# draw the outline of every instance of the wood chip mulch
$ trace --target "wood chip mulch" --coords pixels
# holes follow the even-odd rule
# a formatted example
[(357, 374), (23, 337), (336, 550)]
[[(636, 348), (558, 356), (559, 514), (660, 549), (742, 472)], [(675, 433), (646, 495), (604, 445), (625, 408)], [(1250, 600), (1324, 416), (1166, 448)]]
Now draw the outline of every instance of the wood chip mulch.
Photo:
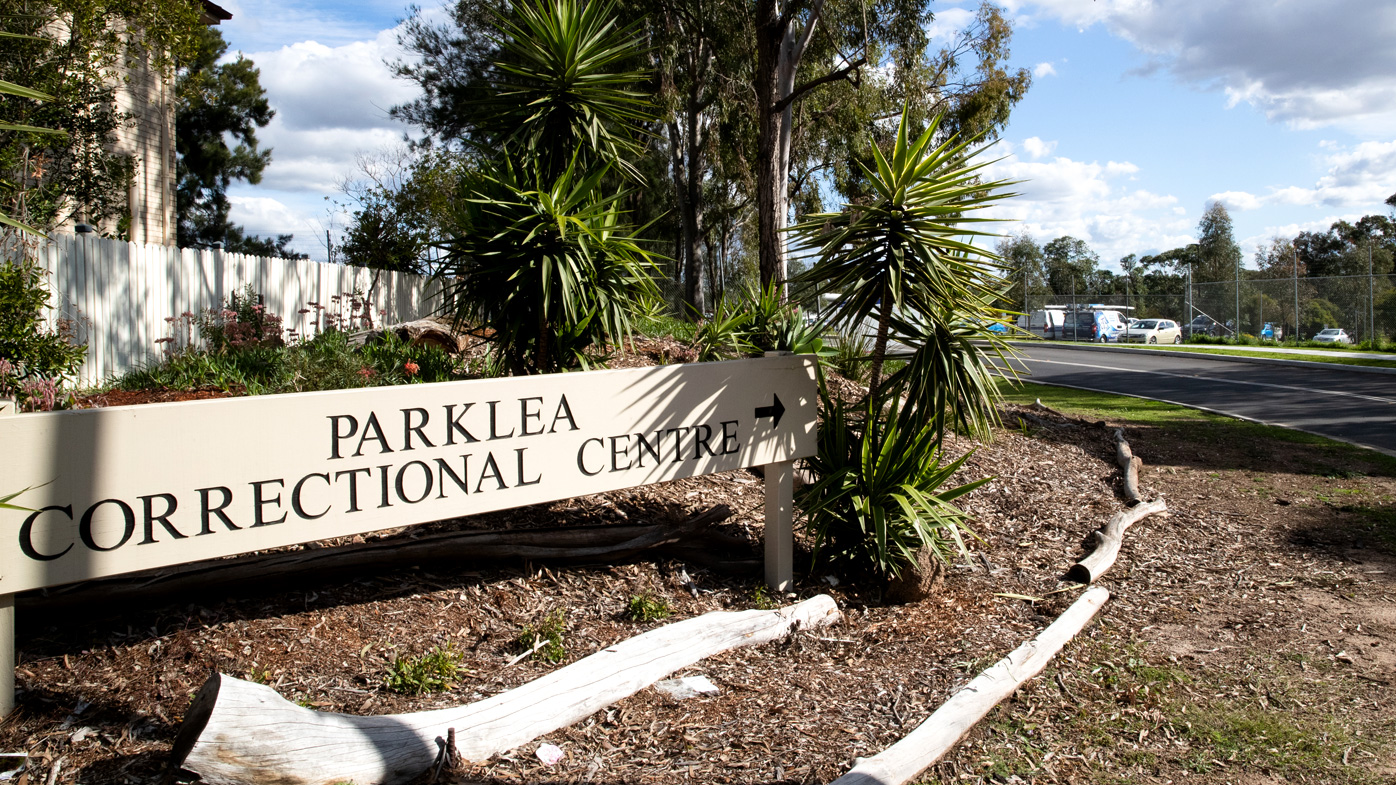
[[(834, 628), (797, 634), (782, 643), (725, 653), (675, 675), (705, 674), (721, 690), (717, 696), (677, 700), (649, 688), (568, 728), (451, 775), (456, 782), (741, 783), (826, 783), (904, 736), (960, 686), (1054, 619), (1080, 592), (1058, 581), (1097, 528), (1122, 505), (1111, 430), (1038, 412), (1040, 428), (1003, 428), (990, 445), (952, 439), (948, 453), (973, 452), (956, 480), (995, 479), (963, 500), (978, 535), (969, 558), (954, 563), (939, 595), (912, 605), (887, 605), (879, 588), (821, 572), (802, 576), (792, 596), (768, 598), (757, 574), (725, 575), (673, 561), (558, 568), (532, 563), (467, 565), (455, 571), (370, 573), (333, 585), (308, 576), (298, 586), (272, 594), (244, 591), (163, 605), (54, 615), (18, 610), (19, 709), (0, 727), (0, 751), (24, 750), (32, 759), (29, 783), (138, 783), (159, 779), (187, 701), (212, 670), (267, 683), (288, 699), (325, 711), (372, 714), (418, 711), (470, 702), (517, 686), (559, 666), (528, 658), (512, 666), (520, 631), (558, 608), (566, 609), (566, 663), (660, 624), (714, 610), (745, 609), (829, 592), (846, 615)], [(1309, 475), (1294, 466), (1271, 467), (1265, 492), (1253, 492), (1250, 470), (1220, 476), (1200, 449), (1160, 432), (1131, 430), (1131, 445), (1146, 462), (1143, 493), (1168, 498), (1170, 516), (1149, 518), (1130, 529), (1115, 569), (1101, 582), (1114, 593), (1099, 622), (1063, 653), (1063, 669), (1103, 635), (1138, 635), (1150, 657), (1199, 657), (1213, 667), (1233, 667), (1256, 647), (1316, 645), (1306, 624), (1340, 647), (1343, 635), (1298, 590), (1324, 597), (1335, 591), (1396, 594), (1391, 574), (1369, 572), (1382, 559), (1320, 528), (1324, 509), (1311, 498)], [(733, 472), (433, 525), (496, 528), (647, 520), (727, 504), (737, 513), (722, 526), (760, 548), (762, 485), (749, 472)], [(394, 659), (449, 645), (461, 654), (462, 672), (454, 689), (417, 698), (390, 693), (382, 681)], [(925, 776), (943, 782), (1009, 780), (982, 765), (987, 738), (979, 730)], [(1067, 738), (1049, 761), (1038, 758), (1034, 782), (1087, 782), (1102, 769)], [(1374, 680), (1391, 677), (1391, 662), (1371, 653), (1396, 649), (1396, 618), (1364, 627), (1379, 642), (1348, 662)], [(998, 711), (1073, 700), (1067, 681), (1047, 677)], [(670, 619), (641, 625), (624, 618), (628, 600), (642, 592), (665, 600)], [(543, 741), (561, 746), (566, 758), (549, 767), (534, 755)], [(1139, 768), (1140, 781), (1171, 781), (1180, 772)], [(678, 348), (650, 342), (651, 361)], [(1295, 591), (1262, 593), (1289, 580)], [(1369, 477), (1391, 494), (1396, 481)]]

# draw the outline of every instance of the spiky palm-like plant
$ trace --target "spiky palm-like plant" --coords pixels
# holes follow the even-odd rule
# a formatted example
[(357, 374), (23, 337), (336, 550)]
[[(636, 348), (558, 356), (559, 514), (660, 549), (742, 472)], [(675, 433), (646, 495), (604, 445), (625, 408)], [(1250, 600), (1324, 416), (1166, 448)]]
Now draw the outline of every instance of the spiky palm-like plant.
[[(945, 561), (951, 543), (962, 550), (966, 516), (951, 502), (985, 481), (943, 488), (964, 459), (942, 465), (941, 441), (947, 426), (985, 433), (994, 415), (993, 403), (998, 394), (992, 365), (1007, 350), (1003, 341), (983, 327), (997, 315), (991, 305), (1004, 287), (997, 256), (973, 244), (985, 219), (975, 212), (1005, 197), (1003, 181), (983, 182), (982, 149), (952, 137), (936, 145), (939, 118), (913, 139), (905, 112), (889, 152), (873, 148), (874, 167), (864, 167), (873, 200), (835, 213), (814, 215), (792, 229), (798, 242), (821, 249), (815, 263), (798, 281), (841, 296), (824, 320), (847, 335), (874, 322), (869, 394), (859, 405), (837, 400), (821, 390), (822, 425), (817, 456), (809, 464), (818, 480), (801, 498), (816, 551), (852, 560), (880, 575), (894, 577), (923, 547)], [(884, 380), (883, 367), (891, 339), (915, 350), (907, 365)]]
[(814, 542), (814, 559), (822, 557), (863, 568), (886, 578), (896, 577), (906, 563), (914, 563), (916, 551), (927, 547), (939, 560), (947, 560), (952, 552), (965, 552), (965, 536), (972, 536), (966, 525), (967, 516), (952, 501), (989, 481), (989, 477), (952, 488), (945, 485), (968, 456), (943, 465), (932, 426), (898, 422), (895, 400), (890, 413), (883, 413), (871, 402), (856, 404), (835, 400), (822, 390), (821, 407), (824, 417), (816, 456), (807, 465), (819, 481), (801, 492), (801, 501)]
[(645, 73), (628, 69), (642, 52), (637, 23), (622, 27), (616, 20), (616, 5), (609, 0), (523, 0), (497, 22), (502, 58), (495, 66), (491, 97), (482, 102), (482, 127), (500, 148), (536, 159), (543, 180), (558, 175), (579, 157), (584, 167), (600, 164), (613, 166), (638, 180), (638, 173), (628, 161), (643, 152), (634, 139), (642, 124), (654, 118), (650, 97), (631, 88), (645, 80)]
[[(870, 397), (879, 398), (888, 343), (891, 338), (935, 352), (939, 346), (913, 343), (956, 322), (979, 323), (992, 315), (990, 305), (1004, 285), (996, 255), (972, 243), (976, 236), (993, 236), (974, 227), (987, 220), (975, 212), (1011, 195), (1000, 190), (1010, 182), (980, 180), (987, 162), (977, 160), (985, 148), (971, 147), (973, 141), (951, 137), (937, 146), (934, 142), (941, 121), (938, 116), (921, 135), (912, 138), (908, 126), (908, 113), (904, 113), (889, 153), (873, 147), (874, 167), (864, 166), (873, 201), (864, 205), (848, 205), (841, 212), (813, 215), (791, 229), (797, 242), (822, 249), (812, 267), (796, 281), (811, 284), (818, 293), (840, 292), (839, 304), (826, 313), (829, 325), (848, 333), (868, 319), (877, 324), (873, 337)], [(928, 324), (936, 329), (905, 332), (897, 327)], [(978, 394), (991, 395), (992, 387), (979, 389)]]
[(624, 221), (620, 205), (624, 192), (600, 197), (597, 183), (605, 174), (604, 168), (579, 176), (571, 166), (545, 188), (535, 188), (520, 180), (512, 168), (503, 167), (474, 175), (470, 196), (460, 207), (452, 237), (443, 243), (446, 296), (457, 319), (493, 329), (495, 349), (514, 373), (548, 372), (584, 363), (583, 351), (596, 344), (618, 341), (631, 332), (631, 313), (644, 310), (658, 292), (652, 278), (653, 256), (639, 244)]
[(633, 138), (640, 122), (649, 118), (647, 98), (629, 88), (643, 77), (625, 68), (641, 54), (636, 33), (615, 23), (615, 5), (608, 0), (522, 0), (496, 22), (502, 56), (492, 79), (495, 95), (478, 105), (488, 145), (479, 173), (470, 174), (438, 274), (447, 294), (447, 309), (459, 319), (492, 328), (496, 353), (515, 374), (546, 372), (585, 364), (587, 348), (621, 340), (631, 332), (631, 314), (645, 311), (658, 293), (652, 278), (654, 256), (642, 246), (619, 205), (627, 193), (606, 188), (606, 174), (617, 169), (634, 172), (627, 158), (639, 150)]

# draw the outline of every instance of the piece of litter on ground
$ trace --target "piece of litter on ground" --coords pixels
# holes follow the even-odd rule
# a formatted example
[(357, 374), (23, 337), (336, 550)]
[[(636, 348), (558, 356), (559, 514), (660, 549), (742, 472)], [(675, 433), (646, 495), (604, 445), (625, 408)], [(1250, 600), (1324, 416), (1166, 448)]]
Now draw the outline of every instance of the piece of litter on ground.
[(0, 781), (8, 781), (16, 778), (25, 771), (28, 760), (26, 753), (22, 752), (14, 753), (0, 753)]
[(554, 765), (561, 761), (565, 756), (564, 751), (555, 745), (547, 743), (543, 743), (537, 748), (536, 755), (540, 761), (546, 765)]
[(832, 575), (825, 575), (822, 580), (832, 587), (837, 587), (839, 584), (839, 580), (836, 576)]
[(660, 681), (654, 684), (655, 688), (677, 699), (686, 699), (696, 697), (700, 695), (717, 695), (719, 690), (706, 676), (698, 675)]

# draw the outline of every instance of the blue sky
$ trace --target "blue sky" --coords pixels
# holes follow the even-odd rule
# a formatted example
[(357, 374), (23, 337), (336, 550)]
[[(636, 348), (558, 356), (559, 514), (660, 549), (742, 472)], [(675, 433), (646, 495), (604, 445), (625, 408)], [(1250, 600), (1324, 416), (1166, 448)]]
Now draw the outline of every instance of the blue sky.
[[(1396, 19), (1396, 3), (1381, 0), (1007, 0), (1002, 3), (1015, 25), (1011, 63), (1034, 70), (1035, 80), (999, 144), (997, 175), (1025, 180), (997, 215), (1017, 220), (1006, 231), (1026, 231), (1042, 242), (1067, 233), (1087, 241), (1110, 268), (1126, 253), (1150, 253), (1193, 241), (1199, 216), (1212, 199), (1227, 204), (1248, 262), (1258, 244), (1307, 229), (1325, 229), (1333, 220), (1389, 211), (1382, 201), (1396, 191)], [(390, 77), (382, 60), (401, 57), (394, 28), (407, 9), (403, 2), (322, 2), (307, 0), (225, 0), (234, 18), (221, 26), (226, 41), (255, 61), (277, 117), (259, 136), (275, 153), (261, 185), (233, 187), (234, 219), (258, 234), (295, 233), (297, 248), (323, 260), (326, 228), (336, 233), (345, 222), (325, 197), (337, 198), (339, 183), (356, 172), (356, 159), (399, 143), (407, 129), (387, 119), (386, 108), (413, 97), (412, 85)], [(967, 23), (979, 2), (944, 0), (934, 4), (936, 32), (949, 35)]]

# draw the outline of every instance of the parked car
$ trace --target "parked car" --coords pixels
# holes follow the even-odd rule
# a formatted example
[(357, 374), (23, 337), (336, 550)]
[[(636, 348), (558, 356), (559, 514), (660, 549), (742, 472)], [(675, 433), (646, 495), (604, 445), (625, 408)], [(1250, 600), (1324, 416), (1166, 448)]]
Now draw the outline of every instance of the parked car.
[(1260, 333), (1260, 338), (1266, 340), (1271, 340), (1280, 341), (1284, 339), (1283, 328), (1279, 327), (1267, 322), (1264, 325)]
[(1199, 315), (1182, 328), (1182, 335), (1185, 339), (1195, 335), (1225, 336), (1231, 334), (1231, 328), (1207, 315)]
[(1126, 342), (1136, 343), (1161, 344), (1165, 343), (1178, 344), (1182, 343), (1182, 334), (1181, 329), (1177, 323), (1171, 320), (1163, 319), (1145, 319), (1137, 320), (1129, 326), (1121, 339)]
[(1315, 335), (1312, 340), (1316, 342), (1336, 344), (1351, 344), (1352, 340), (1345, 330), (1338, 328), (1325, 328)]
[(1061, 330), (1061, 337), (1066, 340), (1074, 340), (1098, 342), (1118, 342), (1126, 329), (1124, 318), (1118, 311), (1075, 311), (1066, 313)]

